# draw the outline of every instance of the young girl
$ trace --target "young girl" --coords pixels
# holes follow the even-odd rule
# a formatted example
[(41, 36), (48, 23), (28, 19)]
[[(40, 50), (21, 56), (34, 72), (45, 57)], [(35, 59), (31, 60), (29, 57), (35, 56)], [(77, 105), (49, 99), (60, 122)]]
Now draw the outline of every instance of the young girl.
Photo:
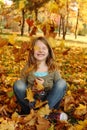
[[(39, 92), (39, 97), (40, 95), (42, 101), (47, 100), (50, 108), (51, 110), (52, 108), (57, 109), (59, 106), (59, 104), (65, 93), (66, 87), (66, 83), (64, 79), (62, 79), (59, 73), (55, 63), (54, 56), (52, 49), (49, 44), (47, 40), (43, 37), (37, 37), (37, 38), (33, 40), (31, 50), (29, 52), (28, 61), (26, 65), (22, 71), (21, 75), (21, 79), (15, 82), (14, 87), (14, 92), (20, 105), (22, 109), (23, 114), (27, 114), (29, 113), (31, 108), (34, 107), (35, 103), (36, 102), (32, 102), (32, 103), (25, 99), (26, 95), (26, 89), (29, 87), (33, 88), (32, 87), (34, 86), (34, 82), (37, 81), (44, 86), (44, 91), (40, 93)], [(35, 100), (37, 100), (37, 97), (35, 97)]]

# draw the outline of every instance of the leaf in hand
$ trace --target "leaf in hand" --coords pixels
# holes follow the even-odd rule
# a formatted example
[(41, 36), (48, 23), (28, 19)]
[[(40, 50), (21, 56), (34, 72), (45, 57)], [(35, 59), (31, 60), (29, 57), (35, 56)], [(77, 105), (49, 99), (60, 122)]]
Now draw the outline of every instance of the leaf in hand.
[(26, 91), (26, 95), (27, 95), (25, 99), (27, 99), (31, 102), (35, 101), (34, 100), (34, 95), (31, 89), (32, 88), (27, 88)]
[(44, 86), (36, 79), (34, 84), (37, 90), (39, 91), (44, 90)]

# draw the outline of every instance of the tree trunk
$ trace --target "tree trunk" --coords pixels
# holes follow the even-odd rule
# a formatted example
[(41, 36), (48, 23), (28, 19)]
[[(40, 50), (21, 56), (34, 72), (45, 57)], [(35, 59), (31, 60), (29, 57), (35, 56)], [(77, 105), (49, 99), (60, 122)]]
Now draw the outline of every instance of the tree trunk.
[(66, 11), (67, 11), (67, 15), (66, 20), (64, 16), (62, 18), (62, 22), (63, 34), (63, 38), (65, 41), (66, 32), (67, 34), (68, 24), (69, 15), (69, 11), (68, 7), (69, 9), (68, 4), (68, 0), (67, 0)]
[(69, 13), (69, 9), (68, 0), (67, 1), (66, 9), (67, 11), (66, 23), (65, 30), (65, 35), (67, 33), (68, 25)]
[(65, 40), (65, 34), (66, 36), (65, 27), (65, 18), (64, 17), (60, 17), (62, 18), (62, 25), (63, 37), (62, 36), (63, 40)]
[(61, 30), (61, 25), (62, 19), (60, 15), (60, 19), (59, 28), (59, 36), (60, 38)]
[(22, 16), (21, 29), (21, 35), (22, 37), (24, 33), (24, 29), (25, 19), (25, 13), (23, 8), (22, 12)]
[(37, 8), (35, 8), (35, 21), (37, 21), (37, 18), (38, 12)]
[(76, 23), (75, 34), (75, 40), (77, 37), (77, 31), (78, 25), (79, 13), (79, 8), (78, 10), (77, 19)]

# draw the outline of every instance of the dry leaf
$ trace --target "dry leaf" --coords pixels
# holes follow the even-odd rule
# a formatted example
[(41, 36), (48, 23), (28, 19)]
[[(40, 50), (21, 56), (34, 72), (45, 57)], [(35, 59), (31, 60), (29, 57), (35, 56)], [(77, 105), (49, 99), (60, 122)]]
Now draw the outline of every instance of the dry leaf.
[(42, 102), (41, 100), (37, 100), (35, 106), (35, 108), (39, 108), (48, 103), (48, 101), (44, 101)]
[(74, 112), (75, 117), (79, 117), (78, 118), (83, 115), (87, 113), (87, 109), (86, 105), (80, 104), (79, 105)]
[(46, 116), (44, 115), (49, 115), (49, 114), (51, 111), (47, 103), (46, 105), (38, 110), (37, 114), (41, 116), (42, 117)]
[(47, 120), (38, 116), (38, 121), (37, 119), (38, 124), (36, 124), (36, 126), (37, 130), (47, 130), (50, 126), (50, 122)]
[(38, 81), (36, 78), (34, 85), (34, 88), (39, 91), (44, 90), (44, 86), (39, 82)]
[(34, 94), (31, 89), (32, 88), (27, 88), (26, 91), (26, 98), (24, 99), (27, 99), (31, 102), (35, 101), (34, 100)]

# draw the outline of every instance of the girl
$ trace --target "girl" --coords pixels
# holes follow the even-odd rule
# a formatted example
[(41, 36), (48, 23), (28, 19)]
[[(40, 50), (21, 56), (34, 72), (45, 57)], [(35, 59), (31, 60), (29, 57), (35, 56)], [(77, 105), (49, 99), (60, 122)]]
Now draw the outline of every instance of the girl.
[[(35, 103), (36, 102), (32, 102), (32, 103), (25, 99), (26, 95), (26, 91), (27, 87), (31, 87), (31, 89), (34, 85), (35, 81), (37, 81), (44, 86), (44, 91), (42, 91), (39, 95), (42, 101), (47, 100), (50, 108), (51, 110), (52, 108), (57, 109), (59, 106), (59, 104), (65, 93), (66, 88), (66, 84), (65, 80), (62, 79), (59, 73), (54, 60), (54, 55), (52, 49), (49, 44), (47, 40), (44, 37), (40, 36), (42, 37), (37, 37), (37, 38), (33, 40), (31, 50), (29, 52), (28, 61), (26, 65), (22, 71), (21, 75), (21, 79), (15, 82), (13, 89), (14, 89), (14, 92), (17, 98), (19, 103), (21, 106), (23, 114), (27, 114), (29, 113), (31, 108), (34, 107)], [(38, 97), (35, 97), (35, 101), (37, 98)]]

